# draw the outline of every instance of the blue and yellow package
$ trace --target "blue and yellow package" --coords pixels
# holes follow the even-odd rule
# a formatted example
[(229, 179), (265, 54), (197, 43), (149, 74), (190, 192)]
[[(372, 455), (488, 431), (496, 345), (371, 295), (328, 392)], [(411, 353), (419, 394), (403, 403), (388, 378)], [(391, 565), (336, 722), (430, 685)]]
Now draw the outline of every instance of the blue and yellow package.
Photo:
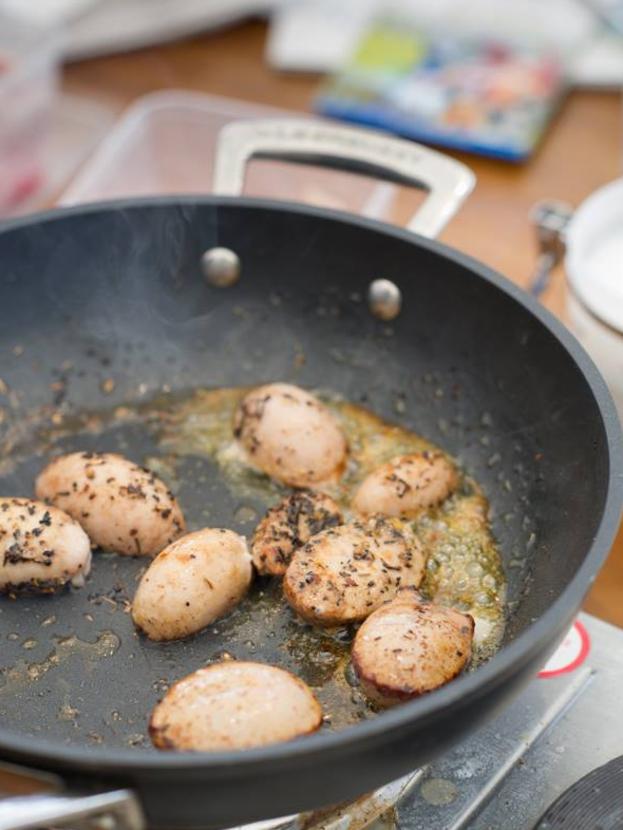
[(416, 31), (406, 21), (388, 18), (375, 21), (364, 33), (352, 58), (346, 66), (321, 89), (314, 104), (321, 114), (382, 129), (413, 139), (513, 161), (525, 160), (537, 144), (565, 89), (563, 66), (556, 56), (527, 46)]

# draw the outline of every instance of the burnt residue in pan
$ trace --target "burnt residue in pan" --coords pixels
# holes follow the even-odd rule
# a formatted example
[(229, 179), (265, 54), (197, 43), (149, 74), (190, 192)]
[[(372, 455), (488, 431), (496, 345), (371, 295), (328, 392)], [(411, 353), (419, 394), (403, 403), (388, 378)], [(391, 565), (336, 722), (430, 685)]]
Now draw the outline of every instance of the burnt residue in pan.
[[(0, 602), (0, 625), (5, 639), (0, 680), (0, 716), (8, 728), (70, 742), (147, 747), (146, 720), (153, 705), (176, 679), (210, 662), (230, 658), (260, 660), (289, 668), (312, 686), (326, 713), (325, 728), (339, 728), (375, 714), (362, 697), (348, 660), (353, 629), (319, 630), (297, 619), (282, 599), (280, 581), (258, 577), (246, 599), (226, 618), (185, 641), (153, 644), (136, 632), (128, 612), (136, 586), (148, 562), (99, 552), (84, 589), (68, 590), (54, 597), (3, 598)], [(259, 518), (285, 491), (278, 485), (242, 465), (232, 443), (230, 419), (244, 388), (161, 394), (145, 404), (124, 404), (108, 409), (71, 414), (45, 409), (22, 421), (13, 434), (6, 430), (2, 470), (4, 492), (9, 485), (28, 496), (37, 473), (49, 456), (78, 449), (116, 451), (149, 466), (175, 491), (185, 510), (190, 530), (210, 525), (231, 527), (250, 537)], [(474, 612), (480, 620), (482, 639), (474, 663), (487, 658), (497, 647), (503, 632), (505, 583), (497, 546), (488, 529), (469, 530), (470, 509), (483, 499), (477, 484), (465, 475), (459, 492), (440, 509), (428, 513), (418, 524), (421, 534), (436, 534), (423, 588), (425, 593)], [(332, 494), (346, 504), (350, 492), (371, 467), (401, 453), (430, 448), (431, 444), (411, 431), (383, 422), (363, 408), (327, 394), (324, 399), (342, 421), (351, 445), (351, 460), (343, 482)], [(399, 396), (393, 409), (398, 420), (405, 412)]]

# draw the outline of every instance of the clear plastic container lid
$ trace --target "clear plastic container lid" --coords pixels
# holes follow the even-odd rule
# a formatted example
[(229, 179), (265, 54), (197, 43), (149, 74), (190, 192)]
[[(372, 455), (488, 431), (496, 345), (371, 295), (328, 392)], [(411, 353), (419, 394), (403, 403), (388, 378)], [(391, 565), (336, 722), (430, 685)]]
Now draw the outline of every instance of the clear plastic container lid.
[[(234, 120), (285, 116), (301, 114), (193, 92), (167, 91), (153, 93), (137, 100), (128, 110), (100, 146), (87, 165), (61, 197), (60, 204), (67, 205), (121, 197), (172, 194), (209, 194), (212, 186), (212, 165), (218, 133), (224, 125)], [(395, 186), (350, 173), (262, 160), (250, 163), (245, 184), (245, 194), (301, 202), (351, 211), (378, 218), (384, 218), (395, 194)]]

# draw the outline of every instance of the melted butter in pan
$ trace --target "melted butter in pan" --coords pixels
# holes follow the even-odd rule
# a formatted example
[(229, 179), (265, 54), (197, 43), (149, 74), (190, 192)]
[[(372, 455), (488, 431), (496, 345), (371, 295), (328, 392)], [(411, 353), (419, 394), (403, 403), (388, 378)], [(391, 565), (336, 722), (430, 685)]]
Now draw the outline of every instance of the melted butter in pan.
[[(256, 521), (255, 512), (272, 505), (289, 490), (246, 466), (231, 436), (234, 410), (248, 388), (199, 389), (176, 397), (168, 394), (137, 406), (125, 405), (108, 412), (86, 412), (55, 423), (52, 429), (38, 430), (37, 453), (47, 453), (70, 440), (74, 445), (81, 435), (102, 435), (128, 423), (147, 430), (157, 451), (142, 460), (177, 490), (184, 457), (205, 457), (217, 462), (223, 483), (239, 502), (251, 501), (255, 504), (249, 535)], [(327, 727), (337, 729), (375, 714), (359, 690), (350, 662), (350, 646), (355, 632), (354, 628), (319, 629), (299, 621), (282, 597), (280, 579), (257, 578), (247, 598), (229, 615), (216, 623), (212, 631), (217, 647), (206, 645), (206, 662), (237, 656), (280, 665), (301, 677), (313, 688), (327, 716)], [(472, 669), (498, 649), (504, 631), (506, 586), (499, 552), (488, 522), (488, 504), (477, 482), (462, 474), (458, 491), (440, 507), (425, 512), (413, 525), (428, 549), (427, 571), (421, 590), (426, 597), (471, 613), (476, 620), (476, 640)], [(358, 484), (372, 469), (396, 456), (425, 450), (440, 449), (409, 429), (389, 423), (364, 408), (332, 396), (320, 395), (342, 424), (349, 443), (349, 460), (341, 481), (326, 491), (342, 504), (347, 516), (351, 497)], [(209, 512), (209, 520), (201, 519), (204, 524), (228, 526), (232, 518)], [(19, 452), (12, 452), (12, 463), (18, 461)], [(132, 456), (132, 445), (123, 450)]]
[[(489, 657), (499, 648), (504, 628), (504, 605), (506, 586), (499, 552), (488, 521), (488, 504), (478, 484), (463, 474), (458, 491), (439, 508), (428, 510), (413, 525), (429, 551), (426, 574), (421, 590), (426, 597), (471, 613), (476, 621), (476, 636), (473, 667)], [(213, 390), (199, 390), (186, 399), (180, 399), (168, 408), (160, 443), (167, 451), (179, 454), (208, 454), (218, 462), (226, 482), (241, 497), (261, 498), (267, 508), (287, 491), (261, 473), (248, 469), (232, 439), (232, 419), (236, 407), (247, 388), (222, 388)], [(440, 448), (405, 427), (390, 423), (360, 406), (326, 395), (321, 397), (341, 422), (349, 443), (349, 461), (341, 482), (326, 489), (348, 512), (351, 497), (358, 484), (377, 466), (399, 455)]]

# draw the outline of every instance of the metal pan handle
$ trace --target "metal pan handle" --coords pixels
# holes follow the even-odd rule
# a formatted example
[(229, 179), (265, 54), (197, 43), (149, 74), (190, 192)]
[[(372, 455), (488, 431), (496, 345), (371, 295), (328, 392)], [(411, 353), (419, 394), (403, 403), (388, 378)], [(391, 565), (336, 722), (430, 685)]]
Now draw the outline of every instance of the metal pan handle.
[(59, 827), (70, 823), (73, 830), (144, 830), (145, 822), (142, 810), (137, 798), (131, 791), (124, 789), (95, 793), (79, 793), (67, 791), (63, 781), (58, 775), (7, 763), (0, 762), (0, 830), (33, 830), (37, 828)]
[[(63, 785), (58, 777), (3, 764), (0, 768), (0, 787), (11, 786), (13, 791), (32, 794), (0, 798), (0, 830), (37, 830), (41, 828), (70, 826), (74, 830), (145, 830), (147, 822), (136, 795), (130, 790), (125, 789), (107, 792), (76, 795), (60, 792), (49, 792), (50, 787), (56, 789)], [(394, 807), (407, 796), (421, 779), (423, 771), (417, 770), (349, 803), (311, 813), (305, 813), (257, 822), (229, 830), (343, 830), (345, 813), (347, 812), (349, 830), (364, 830), (384, 812)], [(32, 793), (34, 787), (44, 787), (47, 791)]]
[(566, 245), (565, 234), (573, 214), (573, 207), (563, 202), (550, 200), (537, 203), (532, 209), (530, 217), (535, 229), (538, 248), (538, 257), (536, 266), (529, 285), (529, 292), (538, 299), (548, 287), (552, 270), (558, 265), (565, 255)]
[(76, 796), (56, 794), (42, 794), (23, 796), (17, 796), (0, 800), (0, 830), (32, 830), (70, 824), (73, 830), (84, 828), (95, 830), (99, 828), (114, 828), (114, 830), (143, 830), (145, 822), (141, 808), (135, 796), (127, 789), (90, 795)]
[(426, 189), (430, 194), (408, 223), (408, 229), (425, 237), (436, 237), (475, 186), (475, 175), (464, 164), (418, 144), (364, 129), (344, 127), (321, 121), (289, 118), (232, 122), (220, 131), (214, 165), (213, 190), (216, 195), (235, 196), (242, 194), (246, 164), (253, 158), (268, 158), (276, 160), (289, 160), (366, 173), (392, 181)]

